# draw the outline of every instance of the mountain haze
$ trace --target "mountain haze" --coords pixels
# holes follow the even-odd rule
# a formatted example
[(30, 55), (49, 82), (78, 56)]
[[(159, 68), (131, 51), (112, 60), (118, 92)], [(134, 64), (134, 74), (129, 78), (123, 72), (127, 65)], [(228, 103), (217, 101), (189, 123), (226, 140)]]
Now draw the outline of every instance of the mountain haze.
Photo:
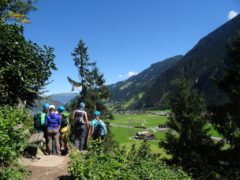
[(67, 103), (79, 94), (77, 93), (61, 93), (57, 94), (53, 94), (49, 96), (48, 95), (48, 99), (50, 99), (54, 101), (58, 101), (58, 102), (62, 103), (62, 105), (66, 104)]
[(237, 33), (240, 29), (240, 14), (234, 18), (218, 28), (199, 41), (196, 46), (192, 49), (182, 58), (173, 66), (161, 74), (154, 83), (152, 87), (145, 92), (143, 98), (137, 103), (136, 108), (149, 108), (160, 107), (162, 98), (167, 91), (171, 88), (171, 82), (178, 77), (183, 76), (195, 83), (195, 86), (203, 96), (207, 104), (221, 104), (225, 102), (226, 98), (223, 93), (214, 85), (213, 78), (217, 79), (221, 78), (222, 72), (223, 74), (224, 61), (227, 57), (226, 52), (226, 47), (229, 41), (229, 40), (233, 40)]

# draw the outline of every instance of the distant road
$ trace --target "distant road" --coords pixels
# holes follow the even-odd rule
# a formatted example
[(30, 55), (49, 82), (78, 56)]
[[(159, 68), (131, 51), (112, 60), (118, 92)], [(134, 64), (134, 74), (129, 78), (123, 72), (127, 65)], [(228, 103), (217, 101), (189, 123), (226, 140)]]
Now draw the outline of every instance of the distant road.
[(111, 122), (110, 126), (116, 127), (129, 128), (143, 129), (147, 130), (158, 131), (164, 131), (170, 129), (168, 128), (151, 127), (141, 128), (137, 128), (134, 126), (125, 125), (113, 124)]

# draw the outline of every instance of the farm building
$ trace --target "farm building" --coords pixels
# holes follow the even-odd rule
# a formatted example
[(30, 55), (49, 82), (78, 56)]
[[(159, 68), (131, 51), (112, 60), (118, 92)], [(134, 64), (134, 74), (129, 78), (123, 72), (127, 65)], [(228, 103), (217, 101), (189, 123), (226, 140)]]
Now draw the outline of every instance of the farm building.
[(146, 140), (154, 140), (155, 138), (154, 134), (153, 134), (148, 131), (144, 131), (140, 132), (137, 132), (135, 138), (135, 139)]

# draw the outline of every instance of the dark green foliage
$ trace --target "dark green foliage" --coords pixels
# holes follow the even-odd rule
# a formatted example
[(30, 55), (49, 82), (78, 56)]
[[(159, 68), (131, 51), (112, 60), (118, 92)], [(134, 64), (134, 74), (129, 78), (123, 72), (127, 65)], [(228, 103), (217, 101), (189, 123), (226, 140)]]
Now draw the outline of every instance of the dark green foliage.
[(197, 178), (206, 178), (215, 177), (217, 173), (213, 170), (217, 167), (218, 162), (217, 161), (216, 155), (217, 145), (216, 148), (211, 138), (208, 134), (209, 129), (206, 128), (206, 117), (203, 115), (206, 111), (204, 103), (202, 98), (198, 95), (197, 91), (193, 89), (193, 84), (185, 79), (178, 79), (174, 81), (173, 89), (170, 92), (168, 97), (169, 101), (169, 105), (172, 111), (167, 125), (171, 130), (167, 133), (166, 138), (166, 142), (160, 144), (166, 149), (168, 153), (172, 155), (172, 163), (183, 166), (185, 170)]
[(131, 150), (127, 151), (123, 148), (118, 148), (113, 151), (106, 153), (103, 152), (101, 144), (98, 144), (98, 142), (93, 142), (90, 147), (91, 147), (89, 153), (85, 155), (81, 155), (78, 153), (72, 153), (70, 162), (69, 171), (74, 178), (79, 179), (140, 179), (190, 179), (190, 177), (179, 168), (171, 167), (166, 165), (159, 159), (159, 155), (152, 153), (150, 149), (148, 143), (144, 142), (139, 149), (136, 149), (134, 144)]
[(23, 177), (25, 177), (30, 174), (29, 173), (26, 168), (26, 167), (23, 166), (15, 162), (9, 167), (4, 167), (1, 171), (1, 167), (0, 170), (0, 180), (20, 180), (25, 178)]
[(229, 100), (229, 102), (219, 108), (218, 117), (215, 118), (217, 122), (220, 126), (219, 130), (227, 139), (232, 146), (240, 148), (240, 93), (240, 33), (239, 33), (236, 39), (230, 44), (229, 45), (227, 51), (230, 58), (225, 60), (226, 66), (225, 72), (222, 80), (218, 81), (218, 86), (227, 93)]
[(28, 128), (30, 127), (29, 122), (33, 122), (27, 111), (20, 110), (16, 108), (7, 106), (3, 106), (5, 107), (0, 107), (0, 175), (1, 179), (14, 179), (14, 177), (17, 179), (22, 179), (17, 176), (22, 176), (25, 171), (22, 169), (24, 168), (19, 165), (18, 164), (18, 158), (26, 146), (30, 133)]
[(88, 112), (90, 113), (90, 117), (91, 117), (94, 111), (97, 110), (101, 112), (101, 118), (105, 119), (106, 118), (111, 116), (111, 114), (108, 110), (104, 103), (104, 99), (105, 100), (108, 98), (109, 94), (107, 86), (105, 85), (105, 81), (103, 77), (103, 74), (99, 72), (99, 70), (96, 66), (92, 69), (90, 79), (90, 84), (91, 85), (86, 95), (86, 101), (89, 105)]
[(0, 180), (20, 180), (25, 178), (23, 177), (26, 177), (29, 173), (27, 171), (26, 167), (23, 166), (19, 164), (15, 163), (10, 166), (12, 167), (3, 168), (1, 172), (0, 173)]
[(221, 106), (216, 106), (211, 109), (212, 113), (213, 122), (216, 126), (220, 133), (223, 135), (230, 147), (222, 151), (223, 158), (222, 156), (223, 165), (225, 170), (224, 173), (226, 173), (226, 177), (231, 177), (234, 179), (239, 178), (240, 174), (240, 31), (235, 39), (229, 44), (227, 50), (228, 58), (225, 59), (225, 69), (224, 74), (222, 79), (217, 82), (217, 84), (228, 96), (229, 101)]
[(207, 104), (222, 104), (226, 102), (227, 98), (223, 91), (218, 88), (212, 80), (213, 78), (220, 79), (222, 75), (223, 71), (224, 64), (223, 59), (227, 59), (227, 55), (225, 49), (229, 38), (233, 38), (237, 33), (240, 29), (240, 15), (237, 16), (223, 25), (200, 40), (196, 46), (192, 49), (172, 67), (167, 70), (158, 77), (153, 86), (149, 90), (145, 92), (145, 95), (142, 99), (138, 104), (137, 108), (147, 108), (158, 107), (162, 105), (162, 98), (165, 94), (172, 86), (170, 82), (179, 77), (182, 76), (195, 83), (195, 86), (198, 90), (200, 94), (202, 94), (204, 99)]
[(39, 96), (41, 91), (48, 80), (52, 73), (52, 70), (57, 70), (53, 61), (54, 59), (53, 49), (46, 46), (42, 48), (35, 44), (31, 42), (26, 41), (23, 35), (23, 28), (16, 25), (8, 25), (0, 21), (0, 105), (8, 104), (9, 105), (17, 105), (20, 101), (27, 105), (31, 105)]

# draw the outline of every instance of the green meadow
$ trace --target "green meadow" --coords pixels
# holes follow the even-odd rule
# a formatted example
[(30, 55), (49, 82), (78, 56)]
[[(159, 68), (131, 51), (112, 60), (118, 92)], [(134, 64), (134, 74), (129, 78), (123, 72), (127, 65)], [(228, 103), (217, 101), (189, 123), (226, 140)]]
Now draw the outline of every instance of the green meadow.
[[(149, 140), (150, 145), (152, 150), (157, 153), (160, 153), (162, 157), (168, 157), (162, 148), (159, 147), (159, 142), (163, 141), (165, 139), (165, 135), (166, 131), (158, 131), (154, 129), (160, 125), (164, 125), (168, 120), (167, 116), (162, 116), (155, 114), (151, 112), (152, 113), (140, 114), (120, 114), (114, 115), (115, 119), (111, 121), (111, 130), (114, 136), (114, 139), (118, 142), (120, 146), (126, 146), (124, 147), (129, 148), (133, 145), (131, 144), (136, 144), (136, 146), (139, 146), (142, 141), (143, 140), (138, 140), (133, 138), (136, 134), (138, 132), (144, 131), (148, 131), (154, 134), (156, 139), (154, 140)], [(221, 137), (214, 128), (211, 124), (208, 124), (206, 128), (209, 128), (210, 130), (209, 132), (211, 136), (217, 137)], [(137, 127), (144, 127), (147, 129), (139, 128), (134, 128)]]
[[(128, 149), (130, 149), (133, 144), (136, 144), (136, 146), (140, 146), (142, 140), (138, 140), (133, 138), (134, 135), (135, 137), (136, 132), (143, 131), (142, 129), (134, 128), (115, 127), (111, 127), (111, 130), (114, 136), (114, 139), (118, 142), (120, 146), (124, 146)], [(156, 140), (150, 140), (148, 141), (153, 152), (160, 153), (161, 156), (163, 157), (167, 157), (167, 155), (166, 154), (162, 148), (159, 148), (159, 142), (165, 138), (165, 133), (163, 132), (155, 132), (149, 131), (155, 134)]]
[(167, 119), (167, 117), (166, 116), (162, 116), (153, 114), (132, 114), (126, 115), (118, 114), (114, 116), (115, 118), (116, 119), (110, 122), (113, 124), (123, 125), (130, 126), (137, 126), (154, 127), (158, 127), (161, 123), (161, 125), (166, 123)]
[[(155, 128), (167, 122), (167, 118), (168, 117), (151, 114), (132, 114), (127, 115), (117, 114), (116, 116), (115, 114), (115, 119), (111, 121), (111, 130), (114, 136), (114, 139), (121, 145), (119, 146), (124, 146), (129, 149), (132, 145), (132, 144), (136, 144), (136, 146), (139, 146), (142, 141), (143, 140), (138, 140), (133, 138), (136, 134), (137, 132), (146, 131), (146, 130), (154, 134), (156, 139), (154, 140), (150, 140), (148, 141), (151, 146), (151, 148), (154, 152), (159, 153), (163, 157), (167, 157), (167, 156), (163, 149), (159, 147), (159, 142), (165, 139), (165, 132), (161, 131), (157, 131), (151, 128)], [(135, 128), (136, 126), (150, 128), (150, 131), (149, 129)]]

